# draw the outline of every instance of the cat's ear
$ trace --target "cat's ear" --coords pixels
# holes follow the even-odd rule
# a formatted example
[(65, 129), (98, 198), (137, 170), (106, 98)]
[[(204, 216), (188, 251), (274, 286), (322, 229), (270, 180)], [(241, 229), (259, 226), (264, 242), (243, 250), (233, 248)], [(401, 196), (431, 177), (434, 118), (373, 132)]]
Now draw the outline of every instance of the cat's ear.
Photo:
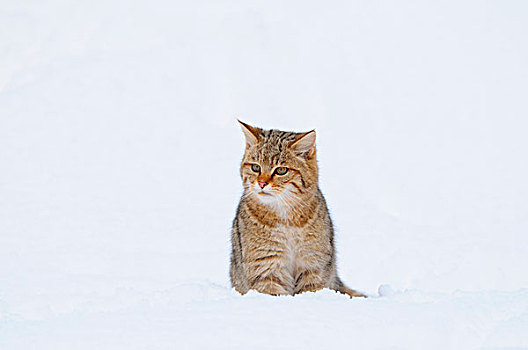
[(246, 145), (247, 147), (255, 145), (258, 141), (259, 137), (258, 135), (260, 131), (256, 128), (249, 125), (238, 120), (246, 139)]
[(292, 150), (300, 155), (304, 156), (305, 158), (310, 159), (314, 157), (316, 152), (315, 143), (316, 139), (316, 135), (315, 130), (310, 131), (299, 135), (291, 146), (290, 146)]

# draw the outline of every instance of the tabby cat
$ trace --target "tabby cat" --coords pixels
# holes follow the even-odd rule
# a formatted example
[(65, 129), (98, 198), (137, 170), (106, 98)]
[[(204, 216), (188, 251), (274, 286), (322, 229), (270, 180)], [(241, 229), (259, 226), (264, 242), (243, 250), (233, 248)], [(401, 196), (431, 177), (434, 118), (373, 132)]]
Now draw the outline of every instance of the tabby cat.
[(232, 227), (232, 245), (230, 275), (232, 286), (243, 295), (251, 289), (271, 295), (290, 295), (327, 288), (355, 297), (366, 296), (345, 286), (337, 275), (333, 225), (323, 196), (318, 185), (318, 170), (315, 144), (316, 136), (315, 131), (300, 133), (260, 129), (240, 122), (247, 143), (240, 170), (244, 189)]

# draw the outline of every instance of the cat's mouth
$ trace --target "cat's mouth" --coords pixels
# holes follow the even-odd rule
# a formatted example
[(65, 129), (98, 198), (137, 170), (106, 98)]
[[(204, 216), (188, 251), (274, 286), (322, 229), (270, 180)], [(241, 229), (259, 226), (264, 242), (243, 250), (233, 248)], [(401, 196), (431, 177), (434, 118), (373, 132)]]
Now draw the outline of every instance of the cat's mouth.
[(272, 194), (262, 191), (256, 193), (259, 195), (264, 196), (272, 196)]

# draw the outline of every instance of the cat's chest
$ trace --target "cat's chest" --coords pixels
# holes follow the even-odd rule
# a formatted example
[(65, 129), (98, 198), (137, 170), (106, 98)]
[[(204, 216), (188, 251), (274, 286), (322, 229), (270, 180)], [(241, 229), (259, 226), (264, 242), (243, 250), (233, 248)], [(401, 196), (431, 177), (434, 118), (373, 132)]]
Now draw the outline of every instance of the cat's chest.
[(306, 267), (305, 257), (313, 255), (313, 250), (317, 247), (312, 247), (306, 238), (306, 232), (302, 228), (282, 226), (276, 228), (274, 232), (274, 237), (282, 252), (281, 268), (287, 271), (295, 279), (300, 270), (304, 270)]
[(302, 239), (303, 234), (303, 230), (301, 228), (288, 226), (279, 226), (275, 228), (274, 227), (273, 233), (274, 237), (279, 240), (284, 241), (297, 240)]
[(293, 258), (304, 249), (305, 243), (305, 233), (301, 228), (295, 227), (284, 226), (280, 226), (274, 229), (273, 235), (277, 243), (279, 243), (286, 254)]

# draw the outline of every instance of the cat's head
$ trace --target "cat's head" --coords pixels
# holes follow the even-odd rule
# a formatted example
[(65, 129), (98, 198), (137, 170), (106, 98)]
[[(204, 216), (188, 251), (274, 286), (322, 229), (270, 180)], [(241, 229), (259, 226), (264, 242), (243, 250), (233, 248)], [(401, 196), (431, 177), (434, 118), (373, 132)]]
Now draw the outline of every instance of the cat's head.
[(316, 135), (314, 130), (302, 133), (290, 132), (275, 130), (264, 130), (239, 121), (246, 139), (246, 147), (240, 171), (246, 195), (253, 196), (265, 204), (290, 204), (296, 201), (300, 201), (317, 188), (318, 172), (315, 143)]

